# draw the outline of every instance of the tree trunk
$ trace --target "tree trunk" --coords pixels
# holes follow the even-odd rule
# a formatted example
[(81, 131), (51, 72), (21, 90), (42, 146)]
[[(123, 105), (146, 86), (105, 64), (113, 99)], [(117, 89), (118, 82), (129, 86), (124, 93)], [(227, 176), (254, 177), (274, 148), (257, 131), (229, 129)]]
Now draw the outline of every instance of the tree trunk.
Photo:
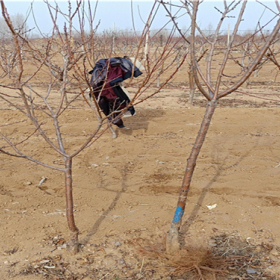
[(78, 250), (78, 237), (79, 231), (75, 224), (73, 209), (73, 203), (72, 182), (72, 158), (67, 158), (65, 161), (66, 172), (65, 173), (65, 182), (66, 202), (66, 214), (69, 230), (70, 228), (71, 233), (70, 240), (68, 244), (72, 250), (76, 253)]
[(178, 237), (179, 231), (182, 221), (182, 217), (184, 213), (187, 198), (193, 173), (196, 165), (196, 161), (203, 144), (210, 125), (211, 121), (213, 115), (217, 104), (217, 100), (213, 100), (208, 102), (202, 123), (193, 147), (191, 151), (190, 155), (187, 161), (187, 165), (178, 201), (177, 206), (171, 225), (170, 229), (167, 235), (166, 245), (166, 249), (168, 253), (175, 253), (179, 248), (179, 242)]
[(188, 71), (189, 80), (190, 92), (189, 99), (188, 101), (189, 105), (193, 105), (193, 101), (195, 92), (195, 87), (194, 78), (191, 70)]

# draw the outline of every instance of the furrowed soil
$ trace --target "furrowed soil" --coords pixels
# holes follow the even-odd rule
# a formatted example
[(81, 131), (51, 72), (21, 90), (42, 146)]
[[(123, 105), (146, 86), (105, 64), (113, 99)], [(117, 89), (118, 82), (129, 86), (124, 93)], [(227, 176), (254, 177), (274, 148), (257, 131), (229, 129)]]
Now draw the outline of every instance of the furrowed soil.
[[(186, 89), (170, 86), (155, 97), (136, 106), (137, 116), (123, 119), (128, 130), (115, 129), (119, 137), (113, 139), (108, 129), (95, 143), (74, 158), (73, 168), (75, 216), (81, 246), (79, 254), (71, 254), (66, 246), (70, 236), (65, 215), (64, 174), (22, 159), (0, 153), (0, 279), (28, 280), (48, 279), (200, 279), (257, 279), (280, 279), (280, 188), (280, 116), (278, 102), (254, 97), (255, 92), (274, 93), (274, 89), (258, 87), (243, 90), (253, 97), (238, 92), (220, 102), (214, 116), (206, 139), (198, 159), (189, 194), (180, 235), (181, 245), (190, 255), (169, 256), (164, 252), (165, 237), (173, 217), (188, 157), (195, 140), (204, 112), (205, 101), (197, 97), (193, 107), (188, 108)], [(93, 112), (84, 105), (70, 109), (61, 118), (66, 140), (66, 149), (73, 151), (82, 144), (85, 136), (91, 133), (95, 125)], [(32, 132), (30, 124), (17, 111), (10, 108), (0, 108), (1, 132), (8, 136), (27, 135)], [(62, 167), (63, 160), (35, 133), (28, 141), (17, 146), (39, 160)], [(202, 261), (208, 253), (209, 259), (216, 260), (215, 264)], [(45, 130), (51, 129), (52, 123), (45, 123)], [(8, 125), (16, 120), (18, 124)], [(190, 262), (194, 255), (197, 260)]]

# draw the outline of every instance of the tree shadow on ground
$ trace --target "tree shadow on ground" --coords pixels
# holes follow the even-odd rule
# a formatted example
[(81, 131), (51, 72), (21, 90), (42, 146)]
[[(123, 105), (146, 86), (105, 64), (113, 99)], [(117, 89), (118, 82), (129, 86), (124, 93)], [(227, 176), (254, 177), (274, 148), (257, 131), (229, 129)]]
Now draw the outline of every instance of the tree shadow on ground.
[(109, 214), (116, 206), (123, 193), (126, 192), (127, 188), (128, 188), (127, 181), (127, 176), (128, 166), (126, 166), (130, 163), (127, 163), (120, 171), (120, 172), (122, 176), (122, 180), (119, 180), (122, 182), (121, 189), (122, 190), (117, 191), (106, 189), (106, 190), (117, 193), (116, 194), (115, 197), (109, 206), (100, 216), (94, 224), (87, 234), (80, 242), (81, 245), (85, 245), (89, 242), (92, 237), (97, 231), (102, 222), (106, 219)]
[(243, 155), (233, 164), (225, 168), (225, 164), (228, 158), (228, 156), (226, 156), (218, 166), (215, 166), (216, 170), (216, 173), (210, 182), (203, 188), (199, 197), (191, 213), (188, 218), (185, 222), (181, 227), (179, 240), (181, 245), (185, 246), (185, 239), (184, 237), (187, 233), (190, 227), (195, 220), (201, 207), (206, 196), (206, 195), (212, 186), (217, 180), (221, 175), (222, 173), (233, 166), (238, 166), (243, 160), (249, 156), (251, 152), (255, 149), (258, 144), (258, 141), (256, 144)]

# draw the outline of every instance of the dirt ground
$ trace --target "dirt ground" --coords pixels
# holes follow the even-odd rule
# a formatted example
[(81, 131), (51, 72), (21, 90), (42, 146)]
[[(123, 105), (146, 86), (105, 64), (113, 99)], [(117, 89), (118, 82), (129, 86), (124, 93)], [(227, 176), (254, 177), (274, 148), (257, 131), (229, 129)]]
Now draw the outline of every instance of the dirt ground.
[[(74, 256), (65, 247), (69, 236), (65, 214), (64, 180), (63, 174), (34, 164), (28, 161), (0, 154), (0, 279), (30, 280), (45, 279), (199, 279), (199, 271), (203, 273), (205, 279), (280, 279), (280, 217), (279, 210), (280, 204), (279, 175), (280, 165), (280, 117), (278, 103), (261, 100), (238, 93), (221, 102), (215, 113), (208, 135), (198, 160), (188, 199), (181, 232), (181, 244), (194, 254), (207, 252), (225, 259), (223, 266), (200, 265), (188, 266), (190, 259), (185, 257), (178, 263), (170, 263), (170, 257), (165, 255), (162, 245), (174, 213), (188, 155), (195, 140), (204, 111), (202, 100), (196, 100), (195, 105), (188, 109), (184, 89), (168, 87), (159, 95), (136, 107), (137, 115), (123, 120), (128, 130), (117, 130), (118, 138), (112, 139), (109, 130), (96, 142), (75, 158), (73, 168), (75, 216), (80, 233), (81, 251)], [(91, 110), (83, 108), (74, 108), (66, 117), (71, 129), (72, 136), (67, 138), (68, 149), (74, 148), (82, 138), (78, 130), (88, 134), (91, 130)], [(59, 157), (50, 153), (45, 143), (38, 136), (34, 137), (27, 148), (42, 161), (59, 163)], [(1, 125), (16, 117), (20, 120), (20, 114), (10, 109), (0, 109)], [(253, 95), (255, 91), (270, 93), (273, 89), (254, 87), (245, 90)], [(19, 131), (6, 127), (5, 131), (12, 134)]]

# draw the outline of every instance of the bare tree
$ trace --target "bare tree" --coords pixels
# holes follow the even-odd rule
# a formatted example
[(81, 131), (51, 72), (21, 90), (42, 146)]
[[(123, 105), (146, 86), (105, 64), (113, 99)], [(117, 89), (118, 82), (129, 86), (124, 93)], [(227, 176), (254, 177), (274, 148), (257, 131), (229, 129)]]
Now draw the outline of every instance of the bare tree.
[[(41, 38), (36, 40), (30, 40), (16, 29), (7, 10), (3, 0), (0, 0), (3, 18), (9, 29), (12, 40), (3, 43), (2, 48), (14, 48), (13, 61), (12, 66), (8, 63), (1, 64), (0, 76), (8, 76), (0, 82), (0, 96), (3, 106), (14, 109), (23, 114), (25, 126), (16, 128), (20, 131), (19, 136), (6, 134), (4, 128), (0, 132), (1, 139), (0, 152), (10, 156), (26, 159), (43, 166), (64, 173), (66, 201), (66, 217), (71, 234), (69, 244), (77, 252), (79, 231), (75, 223), (73, 205), (73, 182), (72, 173), (73, 159), (84, 150), (88, 148), (102, 136), (108, 128), (108, 116), (103, 115), (94, 98), (94, 114), (95, 118), (91, 132), (82, 136), (82, 140), (73, 148), (68, 146), (68, 139), (75, 136), (69, 130), (70, 124), (64, 121), (67, 112), (74, 113), (70, 110), (75, 106), (89, 106), (85, 93), (87, 89), (92, 90), (88, 73), (94, 66), (94, 62), (99, 55), (95, 39), (97, 27), (93, 25), (94, 16), (90, 2), (79, 1), (75, 2), (75, 7), (72, 7), (72, 2), (68, 1), (68, 12), (63, 12), (58, 5), (46, 2), (46, 6), (53, 24), (51, 36), (46, 37), (39, 31)], [(167, 84), (178, 70), (175, 60), (172, 60), (174, 46), (178, 43), (170, 40), (165, 46), (161, 55), (154, 61), (150, 61), (149, 73), (144, 75), (137, 86), (138, 90), (127, 107), (137, 104), (158, 93), (163, 86)], [(55, 161), (49, 163), (44, 161), (44, 149), (38, 154), (31, 151), (29, 141), (43, 139), (46, 144), (46, 150), (53, 155), (55, 159), (59, 156), (64, 164), (60, 165)], [(161, 88), (143, 97), (143, 93), (147, 91), (155, 81), (157, 77), (157, 72), (165, 60), (169, 60), (169, 64), (165, 66), (165, 70), (170, 70), (170, 75), (162, 84)], [(133, 56), (137, 58), (144, 41), (147, 29), (146, 27), (139, 39), (138, 45)], [(57, 17), (62, 15), (66, 22), (61, 30), (58, 24)], [(110, 46), (105, 45), (107, 58), (111, 58)], [(13, 120), (10, 125), (20, 126), (20, 122)], [(127, 109), (117, 110), (117, 114), (123, 114)], [(74, 22), (77, 17), (79, 23), (78, 27), (74, 26)], [(86, 19), (90, 31), (84, 29)], [(186, 55), (181, 60), (179, 67), (183, 64)], [(128, 84), (133, 84), (132, 76)], [(74, 32), (77, 44), (73, 39)]]
[[(206, 36), (199, 27), (196, 21), (200, 3), (199, 1), (181, 1), (191, 19), (191, 35), (190, 42), (183, 34), (171, 14), (169, 14), (173, 21), (175, 26), (187, 43), (189, 43), (190, 49), (192, 72), (194, 76), (195, 82), (199, 90), (206, 99), (207, 103), (204, 116), (194, 144), (188, 159), (185, 173), (182, 184), (176, 209), (167, 237), (166, 247), (169, 252), (176, 252), (179, 248), (179, 242), (178, 238), (186, 203), (187, 197), (190, 187), (191, 181), (195, 168), (197, 159), (207, 134), (211, 121), (219, 100), (237, 90), (250, 76), (256, 68), (273, 42), (280, 28), (280, 22), (279, 18), (273, 30), (269, 35), (255, 54), (254, 58), (250, 61), (246, 68), (234, 76), (227, 74), (227, 65), (233, 58), (233, 50), (241, 44), (239, 43), (235, 44), (235, 39), (248, 1), (224, 1), (224, 8), (222, 12), (216, 8), (220, 14), (220, 20), (211, 38)], [(228, 44), (223, 50), (223, 54), (219, 66), (218, 70), (214, 73), (212, 66), (214, 59), (218, 59), (216, 53), (218, 41), (218, 36), (225, 18), (234, 10), (239, 8), (239, 12), (232, 35)], [(206, 62), (205, 71), (203, 71), (196, 55), (196, 30), (203, 37), (209, 49)], [(163, 1), (160, 1), (168, 12), (166, 5)], [(230, 80), (231, 84), (228, 86), (226, 82)], [(279, 11), (278, 0), (276, 4)], [(222, 50), (218, 50), (220, 54)]]

